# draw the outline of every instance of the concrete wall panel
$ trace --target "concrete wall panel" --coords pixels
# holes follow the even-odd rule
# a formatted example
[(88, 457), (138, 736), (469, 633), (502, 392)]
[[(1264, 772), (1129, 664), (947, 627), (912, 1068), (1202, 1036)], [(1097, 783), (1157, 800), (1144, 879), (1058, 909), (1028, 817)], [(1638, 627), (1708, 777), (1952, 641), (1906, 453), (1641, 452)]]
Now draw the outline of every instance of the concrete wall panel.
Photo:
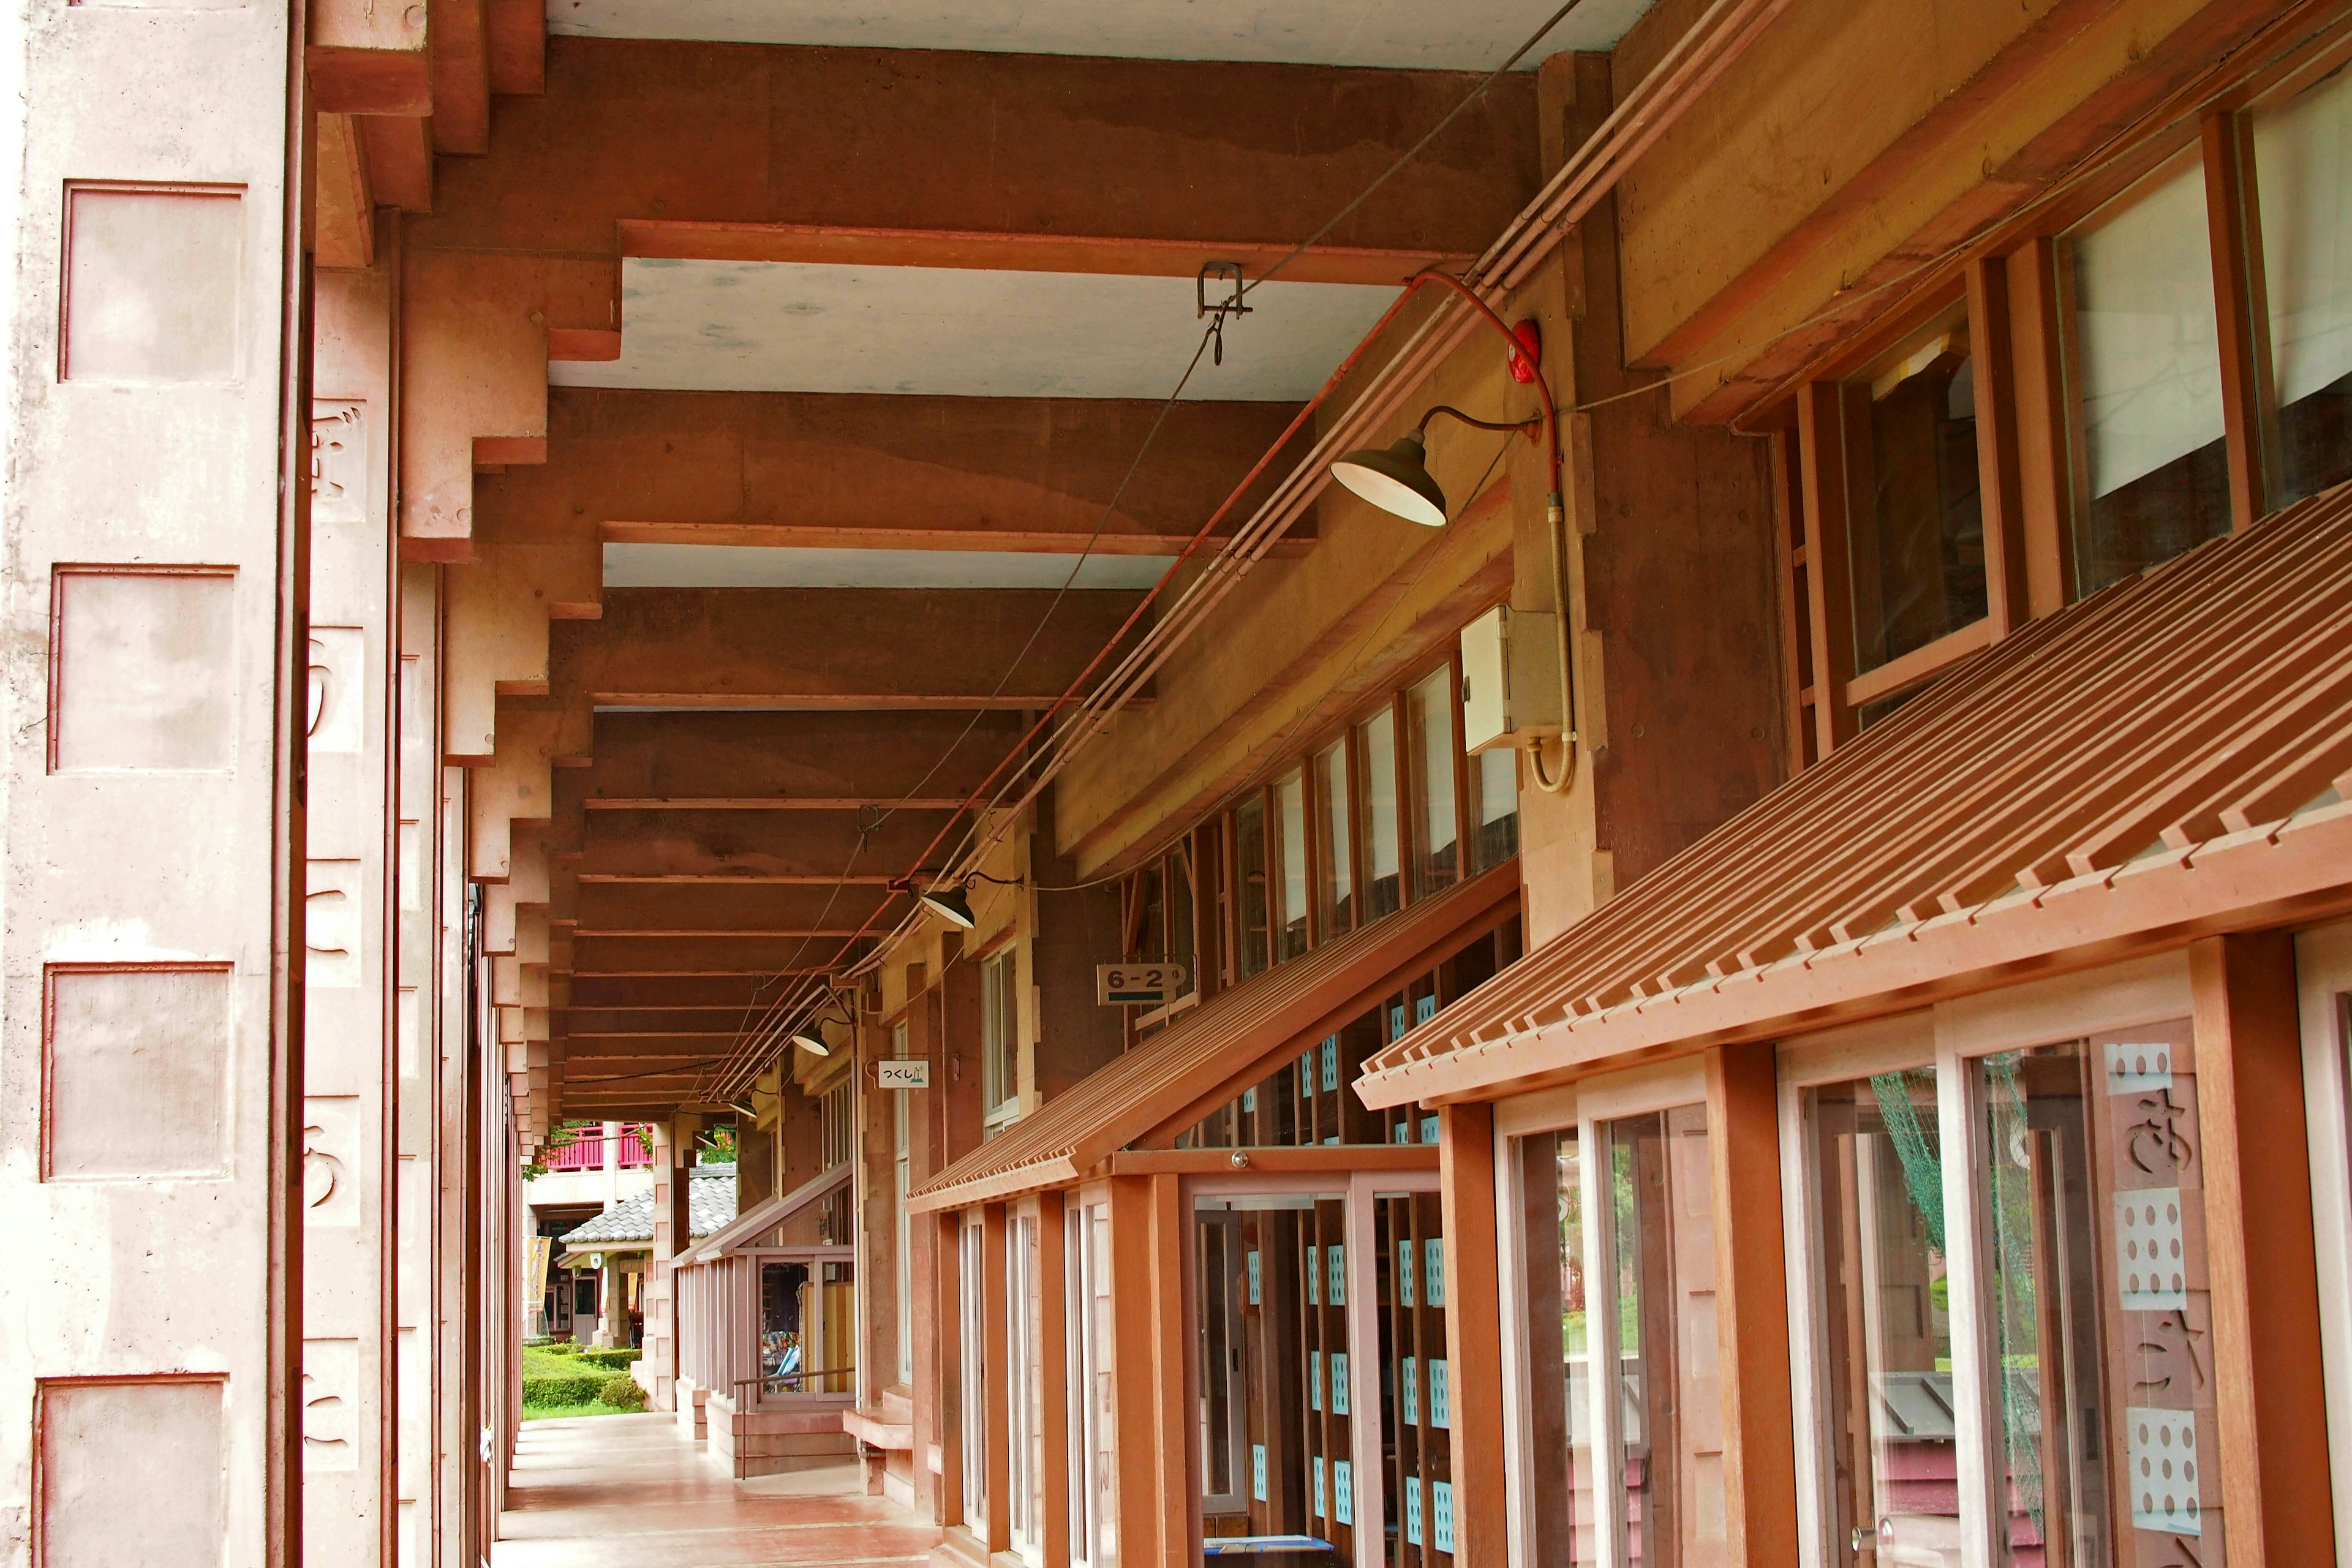
[(59, 1379), (41, 1385), (37, 1409), (39, 1485), (35, 1535), (42, 1568), (117, 1568), (125, 1563), (168, 1563), (178, 1568), (215, 1568), (226, 1562), (224, 1382), (215, 1378)]

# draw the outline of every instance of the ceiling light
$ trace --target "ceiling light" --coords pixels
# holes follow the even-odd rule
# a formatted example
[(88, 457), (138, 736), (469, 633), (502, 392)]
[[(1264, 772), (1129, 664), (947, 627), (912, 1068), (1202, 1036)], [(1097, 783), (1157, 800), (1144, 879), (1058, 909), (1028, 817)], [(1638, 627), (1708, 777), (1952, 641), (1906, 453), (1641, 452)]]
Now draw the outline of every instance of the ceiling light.
[(1386, 449), (1365, 448), (1348, 454), (1331, 464), (1331, 475), (1353, 493), (1381, 510), (1411, 521), (1436, 529), (1446, 523), (1446, 496), (1426, 468), (1426, 446), (1418, 433), (1402, 437)]
[(814, 1019), (793, 1032), (791, 1037), (795, 1046), (817, 1057), (830, 1056), (830, 1049), (822, 1037), (822, 1022)]
[(976, 922), (971, 907), (968, 889), (961, 884), (943, 884), (932, 888), (919, 895), (923, 906), (959, 930), (967, 931), (974, 929)]

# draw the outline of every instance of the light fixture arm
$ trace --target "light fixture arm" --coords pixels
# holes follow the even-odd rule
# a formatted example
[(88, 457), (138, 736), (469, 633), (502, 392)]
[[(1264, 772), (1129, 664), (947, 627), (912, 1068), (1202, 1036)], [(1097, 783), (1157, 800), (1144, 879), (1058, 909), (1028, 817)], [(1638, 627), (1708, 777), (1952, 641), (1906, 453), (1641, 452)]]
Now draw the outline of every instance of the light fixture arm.
[(1424, 414), (1416, 428), (1417, 433), (1424, 435), (1432, 420), (1438, 415), (1446, 415), (1462, 423), (1482, 430), (1522, 432), (1532, 441), (1537, 439), (1538, 427), (1545, 422), (1540, 414), (1517, 422), (1483, 420), (1473, 416), (1451, 405), (1440, 404), (1432, 405)]
[[(1559, 778), (1549, 777), (1544, 768), (1540, 738), (1529, 740), (1527, 747), (1530, 769), (1539, 788), (1549, 794), (1564, 794), (1575, 781), (1577, 759), (1576, 694), (1569, 628), (1570, 600), (1562, 478), (1563, 464), (1558, 409), (1545, 377), (1538, 371), (1531, 380), (1544, 408), (1540, 416), (1548, 437), (1549, 488), (1547, 513), (1555, 580), (1557, 647), (1564, 706), (1562, 741), (1564, 759)], [(1410, 289), (1431, 281), (1448, 287), (1468, 301), (1475, 313), (1508, 341), (1515, 360), (1528, 359), (1527, 346), (1475, 289), (1449, 273), (1431, 268), (1414, 275)], [(1441, 404), (1431, 414), (1442, 411), (1483, 428), (1519, 428), (1474, 420)], [(1425, 429), (1429, 416), (1425, 415), (1421, 426)]]

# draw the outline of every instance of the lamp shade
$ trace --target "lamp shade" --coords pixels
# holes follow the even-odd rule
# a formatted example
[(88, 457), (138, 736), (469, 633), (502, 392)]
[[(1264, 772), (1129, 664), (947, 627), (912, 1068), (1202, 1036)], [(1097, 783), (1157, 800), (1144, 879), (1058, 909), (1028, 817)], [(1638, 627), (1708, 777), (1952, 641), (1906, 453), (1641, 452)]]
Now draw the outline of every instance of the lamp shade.
[(793, 1033), (792, 1039), (795, 1046), (818, 1057), (830, 1056), (830, 1048), (822, 1038), (822, 1026), (820, 1022), (814, 1021)]
[(1428, 527), (1443, 527), (1446, 521), (1446, 497), (1427, 470), (1425, 443), (1416, 435), (1406, 435), (1385, 449), (1362, 449), (1346, 455), (1331, 464), (1331, 475), (1352, 492), (1382, 510)]
[(967, 890), (959, 885), (940, 885), (920, 893), (920, 900), (925, 907), (960, 930), (969, 931), (974, 928), (975, 922)]

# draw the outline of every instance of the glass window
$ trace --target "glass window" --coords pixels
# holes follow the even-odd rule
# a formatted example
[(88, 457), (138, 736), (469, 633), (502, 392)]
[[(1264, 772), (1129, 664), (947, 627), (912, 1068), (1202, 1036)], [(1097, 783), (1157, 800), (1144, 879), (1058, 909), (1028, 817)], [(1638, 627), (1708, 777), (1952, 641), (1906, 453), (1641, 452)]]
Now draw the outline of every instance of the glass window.
[(1873, 669), (1984, 617), (1988, 602), (1978, 463), (1975, 395), (1966, 307), (1962, 303), (1840, 388), (1838, 449), (1843, 465), (1857, 672)]
[(1183, 965), (1188, 974), (1187, 989), (1197, 989), (1194, 860), (1191, 840), (1187, 837), (1169, 857), (1165, 865), (1165, 884), (1168, 890), (1166, 924), (1167, 933), (1165, 956), (1168, 961)]
[(1460, 870), (1454, 763), (1456, 742), (1453, 721), (1452, 676), (1450, 668), (1442, 668), (1411, 688), (1407, 694), (1408, 767), (1414, 823), (1413, 895), (1418, 899), (1452, 885)]
[(1276, 782), (1274, 790), (1278, 823), (1282, 872), (1281, 934), (1277, 958), (1286, 959), (1301, 955), (1307, 951), (1307, 894), (1308, 889), (1304, 778), (1301, 770), (1294, 769)]
[(804, 1331), (806, 1327), (810, 1268), (805, 1262), (769, 1260), (761, 1263), (761, 1321), (760, 1363), (762, 1396), (806, 1392)]
[(1529, 1500), (1540, 1568), (1586, 1568), (1603, 1560), (1597, 1523), (1605, 1497), (1592, 1453), (1592, 1417), (1585, 1266), (1584, 1175), (1578, 1131), (1570, 1129), (1518, 1142), (1522, 1190), (1526, 1196), (1524, 1253), (1528, 1298), (1526, 1342), (1529, 1352), (1529, 1413), (1535, 1432), (1559, 1435), (1560, 1441), (1538, 1440), (1538, 1454), (1549, 1458), (1529, 1479)]
[(1263, 799), (1255, 795), (1236, 806), (1234, 815), (1237, 874), (1239, 882), (1240, 973), (1244, 979), (1267, 969), (1271, 957), (1271, 909), (1265, 816)]
[[(895, 1257), (897, 1300), (897, 1358), (898, 1384), (911, 1385), (913, 1373), (912, 1344), (915, 1331), (912, 1307), (911, 1217), (907, 1206), (910, 1187), (911, 1131), (910, 1093), (901, 1090), (892, 1092), (894, 1133)], [(892, 1056), (902, 1058), (908, 1055), (908, 1026), (903, 1022), (892, 1026)]]
[(1383, 1378), (1376, 1366), (1358, 1367), (1350, 1353), (1349, 1291), (1328, 1287), (1349, 1266), (1345, 1199), (1338, 1195), (1274, 1194), (1198, 1197), (1194, 1199), (1197, 1336), (1192, 1349), (1200, 1382), (1196, 1423), (1202, 1463), (1197, 1517), (1204, 1538), (1298, 1535), (1316, 1544), (1281, 1554), (1302, 1568), (1341, 1568), (1355, 1561), (1357, 1521), (1370, 1519), (1380, 1484), (1381, 1456), (1372, 1455), (1363, 1474), (1356, 1471), (1352, 1413), (1376, 1411)]
[(1010, 1542), (1014, 1552), (1031, 1563), (1043, 1561), (1041, 1478), (1043, 1458), (1042, 1375), (1038, 1359), (1039, 1345), (1037, 1279), (1038, 1220), (1035, 1215), (1014, 1213), (1007, 1225), (1007, 1313), (1009, 1391), (1007, 1447)]
[(1484, 871), (1508, 860), (1518, 852), (1517, 751), (1507, 747), (1495, 747), (1471, 758), (1470, 779), (1473, 800), (1472, 871)]
[(1822, 1469), (1831, 1495), (1831, 1540), (1851, 1544), (1853, 1562), (1873, 1552), (1881, 1563), (1946, 1560), (1959, 1551), (1958, 1467), (1944, 1214), (1944, 1176), (1935, 1073), (1900, 1069), (1812, 1090), (1807, 1098), (1819, 1250), (1813, 1261), (1829, 1446)]
[(1394, 710), (1382, 709), (1357, 729), (1362, 782), (1366, 882), (1363, 917), (1368, 922), (1395, 912), (1402, 905), (1402, 858)]
[[(1987, 1337), (1999, 1367), (1990, 1474), (2003, 1480), (2010, 1504), (2007, 1562), (2038, 1565), (2059, 1542), (2073, 1562), (2097, 1564), (2131, 1555), (2136, 1528), (2192, 1538), (2203, 1568), (2218, 1568), (2219, 1531), (2204, 1516), (2220, 1489), (2194, 1461), (2212, 1452), (2210, 1316), (2203, 1262), (2192, 1066), (2184, 1028), (2153, 1030), (2104, 1050), (2104, 1064), (2080, 1043), (1995, 1056), (1976, 1063), (1979, 1152), (1986, 1172)], [(2095, 1188), (2111, 1188), (2112, 1258), (2103, 1260)], [(2124, 1350), (2117, 1387), (2105, 1387), (2102, 1339)], [(2131, 1496), (2114, 1500), (2108, 1468), (2119, 1457)]]
[(1319, 912), (1321, 936), (1326, 940), (1349, 932), (1355, 923), (1353, 851), (1348, 746), (1344, 738), (1316, 756), (1313, 763), (1318, 807), (1318, 858), (1320, 862)]
[(982, 1012), (984, 1123), (991, 1131), (1017, 1119), (1019, 1109), (1019, 1036), (1015, 950), (1010, 949), (982, 963)]
[(1624, 1415), (1618, 1439), (1629, 1526), (1643, 1568), (1675, 1568), (1721, 1561), (1727, 1530), (1717, 1362), (1711, 1175), (1704, 1107), (1695, 1105), (1607, 1123), (1612, 1209), (1611, 1259), (1614, 1339), (1619, 1351)]
[(2352, 231), (2346, 223), (2345, 192), (2352, 175), (2352, 75), (2340, 68), (2320, 81), (2263, 109), (2253, 120), (2253, 139), (2280, 446), (2281, 505), (2352, 478)]
[(1145, 868), (1138, 874), (1134, 893), (1139, 904), (1134, 928), (1136, 934), (1130, 956), (1139, 960), (1156, 962), (1166, 958), (1167, 923), (1165, 914), (1162, 866), (1156, 864)]
[(1197, 1215), (1195, 1269), (1199, 1296), (1195, 1305), (1198, 1364), (1202, 1372), (1200, 1400), (1200, 1456), (1203, 1516), (1247, 1514), (1249, 1479), (1245, 1440), (1247, 1397), (1241, 1373), (1243, 1251), (1237, 1217), (1226, 1212)]
[(984, 1228), (977, 1215), (968, 1218), (960, 1230), (958, 1295), (959, 1308), (959, 1425), (963, 1522), (985, 1540), (988, 1532), (986, 1487), (986, 1396), (984, 1278)]
[(1117, 1568), (1117, 1517), (1110, 1293), (1108, 1205), (1071, 1205), (1066, 1216), (1070, 1362), (1068, 1454), (1071, 1560), (1075, 1568)]
[(1382, 1283), (1379, 1295), (1382, 1380), (1392, 1393), (1381, 1405), (1387, 1474), (1400, 1492), (1388, 1503), (1388, 1562), (1395, 1568), (1433, 1568), (1453, 1554), (1451, 1418), (1441, 1196), (1428, 1194), (1382, 1194), (1375, 1200), (1375, 1256)]
[(2061, 245), (2065, 285), (2073, 293), (2068, 364), (2080, 446), (2074, 545), (2078, 594), (2086, 595), (2226, 532), (2231, 526), (2220, 362), (2204, 176), (2198, 149), (2192, 148), (2098, 214)]

